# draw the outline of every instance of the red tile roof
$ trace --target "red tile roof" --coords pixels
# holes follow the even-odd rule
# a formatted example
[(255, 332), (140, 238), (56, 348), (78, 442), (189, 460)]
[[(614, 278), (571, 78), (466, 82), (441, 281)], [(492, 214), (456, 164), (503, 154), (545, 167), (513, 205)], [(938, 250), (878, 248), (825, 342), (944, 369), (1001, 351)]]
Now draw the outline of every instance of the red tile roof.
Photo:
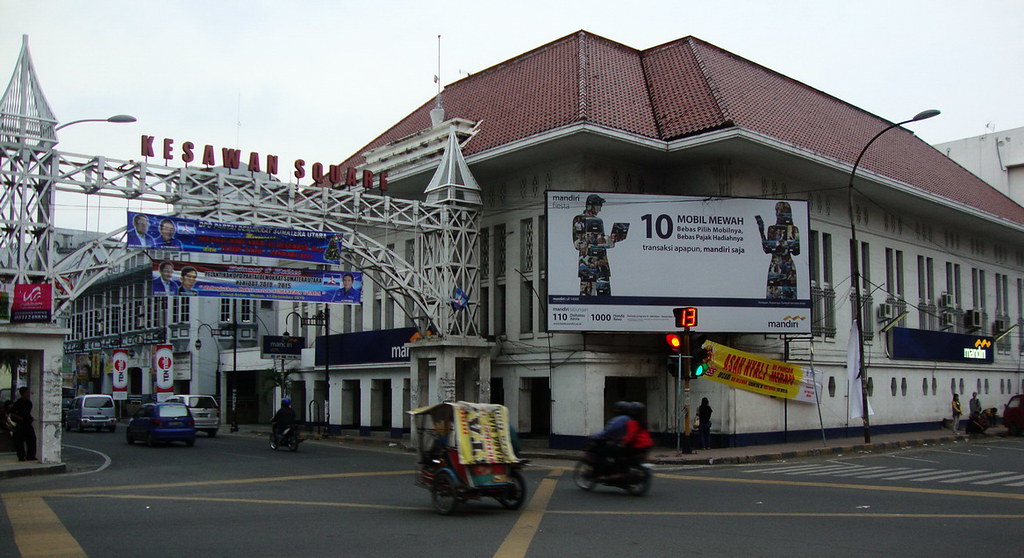
[[(442, 92), (446, 116), (482, 122), (478, 134), (463, 148), (466, 157), (544, 132), (579, 123), (591, 123), (645, 137), (668, 141), (723, 128), (744, 128), (851, 166), (864, 145), (890, 122), (790, 78), (690, 36), (642, 52), (581, 30), (449, 85)], [(979, 179), (912, 134), (894, 129), (876, 141), (860, 163), (862, 168), (1023, 225), (1024, 208)], [(343, 164), (350, 167), (364, 163), (361, 153), (429, 128), (433, 98), (364, 147)]]

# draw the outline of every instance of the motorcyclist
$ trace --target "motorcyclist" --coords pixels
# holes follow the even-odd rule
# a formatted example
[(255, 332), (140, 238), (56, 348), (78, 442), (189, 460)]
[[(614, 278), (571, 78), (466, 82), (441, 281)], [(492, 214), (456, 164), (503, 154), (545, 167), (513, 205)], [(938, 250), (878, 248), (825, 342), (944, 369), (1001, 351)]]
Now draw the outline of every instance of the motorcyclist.
[(645, 412), (646, 408), (644, 404), (640, 402), (634, 402), (630, 404), (627, 412), (630, 419), (627, 424), (627, 431), (622, 440), (622, 444), (628, 449), (627, 455), (632, 458), (643, 458), (654, 444), (646, 425)]
[(291, 407), (291, 402), (290, 398), (286, 397), (282, 399), (280, 408), (272, 418), (271, 423), (276, 440), (280, 440), (281, 435), (296, 422), (296, 416), (295, 412)]
[(609, 471), (606, 464), (611, 461), (616, 461), (627, 454), (627, 449), (622, 443), (623, 438), (627, 435), (630, 420), (629, 411), (632, 403), (625, 401), (618, 401), (613, 406), (614, 417), (606, 424), (603, 430), (592, 437), (599, 443), (593, 450), (597, 458), (595, 472), (599, 476), (608, 476), (616, 471)]

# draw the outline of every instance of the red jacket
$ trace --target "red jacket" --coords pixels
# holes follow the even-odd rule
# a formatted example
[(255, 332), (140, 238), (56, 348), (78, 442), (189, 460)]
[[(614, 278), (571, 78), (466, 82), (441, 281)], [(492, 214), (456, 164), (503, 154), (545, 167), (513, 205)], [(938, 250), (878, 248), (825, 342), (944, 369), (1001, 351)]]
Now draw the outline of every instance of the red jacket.
[(627, 425), (627, 433), (622, 439), (622, 443), (627, 447), (638, 450), (642, 450), (647, 449), (653, 446), (653, 442), (648, 430), (642, 427), (638, 421), (631, 419)]

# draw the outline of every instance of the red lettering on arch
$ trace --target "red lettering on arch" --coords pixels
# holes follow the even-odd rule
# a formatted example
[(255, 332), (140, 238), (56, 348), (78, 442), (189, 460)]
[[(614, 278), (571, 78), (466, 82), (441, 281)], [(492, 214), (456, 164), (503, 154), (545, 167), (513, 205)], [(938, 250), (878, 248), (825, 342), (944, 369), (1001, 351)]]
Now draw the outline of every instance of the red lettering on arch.
[(204, 148), (203, 158), (202, 162), (204, 166), (211, 167), (216, 165), (214, 148), (212, 145), (207, 144)]
[(383, 171), (379, 172), (378, 176), (379, 178), (379, 189), (383, 192), (387, 190), (387, 178), (388, 174), (387, 169)]
[(222, 148), (222, 166), (227, 168), (238, 169), (240, 165), (240, 150), (228, 148)]
[(278, 156), (274, 155), (266, 155), (266, 171), (268, 174), (275, 175), (278, 173)]
[(194, 142), (187, 141), (182, 144), (182, 159), (186, 164), (191, 163), (195, 159), (194, 150)]
[(373, 189), (373, 175), (372, 171), (363, 169), (362, 184), (364, 188), (368, 190)]
[(311, 171), (312, 172), (311, 176), (314, 181), (318, 183), (324, 178), (323, 165), (318, 162), (313, 164)]
[(165, 161), (173, 158), (173, 146), (174, 140), (166, 137), (163, 141), (163, 150), (162, 154)]
[(155, 136), (141, 135), (141, 155), (144, 157), (151, 157), (155, 156), (153, 145), (155, 140)]
[(340, 165), (329, 165), (329, 180), (331, 185), (335, 185), (341, 183), (341, 175), (342, 173)]
[(248, 164), (250, 172), (261, 172), (259, 154), (255, 152), (251, 152), (249, 158)]
[(305, 177), (305, 161), (302, 159), (297, 159), (294, 163), (294, 170), (293, 176), (297, 179), (301, 179)]
[(358, 184), (357, 178), (356, 169), (352, 167), (347, 168), (345, 185), (349, 187), (356, 187)]

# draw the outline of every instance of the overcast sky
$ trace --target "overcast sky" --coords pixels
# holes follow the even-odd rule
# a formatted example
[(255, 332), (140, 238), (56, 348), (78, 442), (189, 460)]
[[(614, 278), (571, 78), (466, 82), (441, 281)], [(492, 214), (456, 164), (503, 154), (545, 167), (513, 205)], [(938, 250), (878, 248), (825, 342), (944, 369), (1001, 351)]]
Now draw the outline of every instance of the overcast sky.
[[(80, 124), (60, 132), (60, 151), (138, 160), (141, 134), (224, 147), (279, 155), (283, 166), (298, 158), (326, 163), (340, 162), (436, 94), (438, 38), (441, 34), (441, 83), (449, 83), (581, 29), (640, 50), (692, 35), (894, 122), (930, 107), (942, 110), (941, 116), (910, 126), (925, 142), (938, 143), (1024, 125), (1021, 97), (1024, 86), (1024, 3), (1018, 0), (930, 1), (689, 1), (521, 0), (514, 2), (291, 0), (116, 1), (112, 0), (0, 0), (0, 79), (9, 80), (26, 34), (38, 78), (53, 111), (61, 122), (129, 113), (140, 120), (133, 124)], [(75, 226), (107, 230), (108, 213), (66, 201), (58, 208)]]

